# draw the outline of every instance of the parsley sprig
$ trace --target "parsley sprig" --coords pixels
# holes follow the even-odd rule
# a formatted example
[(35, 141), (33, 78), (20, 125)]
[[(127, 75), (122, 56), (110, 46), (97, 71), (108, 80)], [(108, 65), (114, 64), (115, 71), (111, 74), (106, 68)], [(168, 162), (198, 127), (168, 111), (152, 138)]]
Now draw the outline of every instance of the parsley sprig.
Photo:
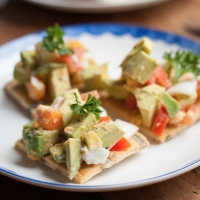
[(193, 73), (196, 76), (200, 75), (200, 55), (194, 53), (189, 51), (177, 51), (173, 54), (172, 52), (164, 54), (164, 57), (175, 70), (174, 84), (175, 83), (177, 83), (179, 79), (184, 73), (189, 72)]
[(88, 113), (92, 113), (95, 114), (96, 118), (99, 119), (100, 117), (101, 112), (102, 112), (99, 107), (100, 105), (101, 107), (101, 103), (100, 100), (99, 100), (95, 97), (90, 94), (88, 94), (88, 97), (86, 102), (84, 103), (86, 104), (81, 105), (81, 102), (79, 101), (76, 93), (74, 93), (75, 98), (76, 102), (75, 104), (71, 104), (70, 106), (71, 110), (73, 110), (78, 114), (80, 114), (84, 116), (87, 116)]
[(48, 35), (43, 38), (43, 47), (52, 52), (55, 50), (57, 50), (60, 55), (72, 54), (74, 53), (73, 50), (70, 49), (65, 47), (64, 44), (63, 36), (65, 33), (60, 27), (57, 23), (53, 26), (48, 28), (46, 32), (47, 34)]

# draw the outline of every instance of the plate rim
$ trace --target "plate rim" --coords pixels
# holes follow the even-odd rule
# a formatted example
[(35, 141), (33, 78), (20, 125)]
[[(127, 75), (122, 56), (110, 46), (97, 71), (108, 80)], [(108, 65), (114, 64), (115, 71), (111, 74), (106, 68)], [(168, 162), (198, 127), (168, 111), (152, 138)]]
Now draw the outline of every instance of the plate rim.
[[(140, 187), (164, 181), (182, 174), (191, 170), (199, 166), (200, 164), (200, 159), (196, 159), (185, 165), (179, 169), (167, 172), (168, 173), (142, 180), (134, 181), (130, 181), (126, 183), (121, 183), (109, 185), (98, 185), (90, 186), (92, 185), (87, 186), (75, 184), (70, 184), (56, 183), (41, 181), (23, 176), (17, 174), (8, 169), (3, 169), (5, 168), (0, 167), (0, 173), (4, 175), (19, 181), (24, 182), (29, 184), (52, 189), (70, 191), (86, 192), (107, 191), (113, 191), (133, 188)], [(122, 35), (127, 33), (136, 38), (141, 37), (145, 33), (155, 33), (150, 36), (155, 40), (160, 40), (167, 42), (163, 38), (163, 36), (169, 36), (169, 40), (167, 44), (172, 44), (177, 43), (181, 48), (188, 47), (187, 45), (191, 43), (193, 45), (198, 46), (198, 51), (200, 54), (200, 43), (186, 37), (164, 31), (159, 30), (143, 26), (130, 25), (119, 23), (88, 23), (84, 24), (80, 24), (67, 26), (61, 26), (66, 30), (71, 30), (70, 35), (76, 34), (78, 36), (86, 32), (92, 35), (98, 35), (102, 34), (106, 32), (110, 32), (114, 35)], [(0, 46), (0, 52), (5, 48), (9, 48), (15, 42), (19, 42), (25, 38), (27, 39), (33, 35), (38, 35), (40, 36), (44, 34), (45, 30), (42, 30), (37, 32), (25, 35), (10, 41)], [(0, 55), (0, 59), (5, 56)], [(170, 37), (174, 38), (174, 40), (171, 40)], [(157, 39), (154, 38), (158, 35)], [(12, 52), (16, 51), (15, 48)], [(133, 29), (138, 31), (132, 31)], [(186, 43), (183, 41), (187, 41)], [(140, 33), (136, 32), (139, 31)], [(149, 35), (146, 36), (149, 37)]]
[(120, 3), (115, 5), (113, 4), (106, 4), (102, 2), (98, 2), (94, 0), (86, 1), (85, 0), (84, 5), (82, 2), (78, 1), (77, 2), (68, 0), (69, 1), (61, 1), (63, 0), (55, 1), (47, 0), (43, 1), (37, 0), (23, 0), (23, 1), (28, 3), (46, 8), (53, 10), (64, 11), (74, 12), (85, 13), (94, 13), (92, 14), (99, 13), (112, 13), (128, 11), (139, 9), (160, 4), (164, 2), (170, 1), (172, 0), (142, 0), (142, 2), (139, 0), (136, 3), (135, 1)]

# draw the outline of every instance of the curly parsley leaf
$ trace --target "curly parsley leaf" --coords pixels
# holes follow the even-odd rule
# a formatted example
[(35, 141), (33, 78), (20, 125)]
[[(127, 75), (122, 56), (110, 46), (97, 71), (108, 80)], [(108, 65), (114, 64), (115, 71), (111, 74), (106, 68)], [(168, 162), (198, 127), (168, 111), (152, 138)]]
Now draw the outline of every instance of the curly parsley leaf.
[(102, 112), (99, 107), (100, 105), (101, 107), (101, 102), (95, 97), (90, 94), (88, 94), (88, 96), (87, 100), (85, 104), (81, 105), (81, 102), (79, 101), (76, 93), (74, 93), (75, 99), (76, 99), (76, 103), (75, 104), (71, 104), (70, 106), (71, 110), (73, 110), (78, 114), (80, 114), (84, 116), (87, 116), (88, 113), (92, 113), (95, 114), (96, 118), (99, 119)]
[(57, 50), (60, 55), (72, 54), (74, 53), (73, 50), (69, 49), (64, 46), (64, 42), (63, 37), (65, 33), (60, 27), (58, 24), (56, 24), (53, 26), (48, 28), (46, 32), (47, 34), (48, 35), (43, 38), (43, 47), (51, 52), (54, 52), (52, 51)]
[(179, 79), (184, 73), (189, 72), (193, 73), (195, 76), (199, 76), (200, 74), (200, 55), (194, 53), (189, 51), (177, 51), (173, 54), (172, 52), (164, 54), (164, 57), (175, 70), (174, 84), (175, 83), (177, 83)]

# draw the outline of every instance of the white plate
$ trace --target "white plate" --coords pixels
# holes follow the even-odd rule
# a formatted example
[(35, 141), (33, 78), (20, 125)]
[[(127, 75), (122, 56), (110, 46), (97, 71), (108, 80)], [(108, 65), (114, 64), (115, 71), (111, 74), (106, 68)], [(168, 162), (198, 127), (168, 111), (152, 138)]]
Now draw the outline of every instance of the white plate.
[(163, 3), (164, 2), (170, 0), (24, 0), (24, 1), (40, 6), (52, 9), (67, 11), (79, 12), (92, 13), (102, 13), (117, 12), (121, 12), (131, 10), (148, 7), (148, 6), (152, 6)]
[[(83, 185), (74, 184), (60, 174), (52, 170), (38, 162), (34, 162), (28, 159), (25, 154), (14, 149), (14, 142), (21, 137), (22, 126), (27, 123), (29, 119), (22, 110), (3, 91), (4, 85), (12, 79), (13, 68), (16, 62), (20, 60), (19, 51), (26, 49), (31, 49), (36, 42), (40, 41), (45, 32), (31, 34), (12, 41), (0, 47), (0, 65), (1, 69), (0, 78), (0, 114), (0, 138), (1, 136), (0, 145), (1, 149), (0, 154), (0, 173), (17, 180), (38, 186), (61, 190), (76, 191), (107, 191), (127, 189), (144, 186), (166, 180), (184, 173), (200, 165), (200, 155), (199, 134), (200, 124), (199, 122), (170, 141), (160, 145), (153, 143), (146, 149), (137, 154), (132, 156), (108, 170), (98, 175)], [(76, 38), (82, 42), (92, 52), (96, 55), (96, 59), (100, 62), (109, 61), (110, 65), (110, 73), (114, 78), (120, 74), (119, 65), (123, 58), (140, 38), (144, 36), (150, 37), (155, 43), (155, 48), (152, 54), (155, 58), (162, 60), (162, 56), (165, 51), (169, 52), (178, 49), (189, 49), (200, 54), (200, 45), (188, 39), (179, 36), (142, 27), (114, 24), (86, 24), (80, 25), (63, 27), (67, 34), (66, 39), (71, 38)]]

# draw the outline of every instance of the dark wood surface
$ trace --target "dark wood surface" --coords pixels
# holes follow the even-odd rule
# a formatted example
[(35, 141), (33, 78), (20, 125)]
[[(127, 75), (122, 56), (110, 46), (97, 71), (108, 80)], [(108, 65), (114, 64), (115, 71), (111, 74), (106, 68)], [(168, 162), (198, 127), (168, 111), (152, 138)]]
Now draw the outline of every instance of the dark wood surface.
[[(64, 12), (54, 10), (50, 10), (26, 3), (26, 2), (18, 0), (11, 0), (7, 6), (0, 10), (0, 45), (1, 45), (11, 40), (30, 33), (45, 29), (53, 24), (57, 22), (61, 25), (69, 25), (94, 22), (110, 22), (132, 24), (146, 26), (178, 34), (192, 39), (200, 43), (200, 0), (174, 0), (152, 7), (120, 13), (100, 14), (87, 14)], [(0, 175), (0, 199), (69, 199), (67, 200), (78, 199), (98, 200), (135, 199), (139, 200), (146, 199), (155, 199), (172, 200), (182, 199), (191, 200), (200, 199), (200, 167), (195, 169), (182, 175), (166, 181), (149, 186), (122, 191), (106, 192), (88, 192), (84, 193), (61, 191), (47, 189), (27, 184), (14, 180), (3, 175)]]

